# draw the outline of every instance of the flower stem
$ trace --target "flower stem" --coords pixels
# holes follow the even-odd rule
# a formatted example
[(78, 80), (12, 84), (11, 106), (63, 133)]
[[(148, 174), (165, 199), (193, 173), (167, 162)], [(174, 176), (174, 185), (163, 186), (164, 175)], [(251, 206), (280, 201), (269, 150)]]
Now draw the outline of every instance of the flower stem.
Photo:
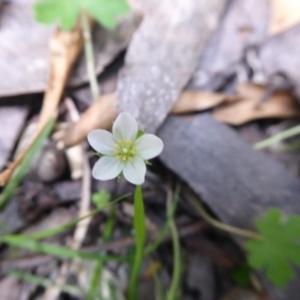
[(135, 190), (134, 199), (134, 220), (135, 242), (136, 247), (135, 251), (135, 255), (129, 284), (129, 300), (137, 300), (137, 283), (140, 270), (142, 262), (146, 237), (145, 213), (144, 209), (144, 205), (141, 186), (137, 185)]
[(93, 98), (94, 101), (97, 101), (99, 97), (99, 91), (95, 68), (94, 57), (92, 41), (91, 36), (91, 29), (89, 21), (88, 16), (85, 12), (81, 12), (81, 27), (84, 40), (84, 48), (86, 60), (87, 68), (88, 75)]
[(216, 228), (223, 230), (228, 232), (245, 238), (256, 239), (260, 239), (263, 237), (262, 236), (255, 232), (234, 227), (223, 223), (216, 220), (208, 214), (203, 206), (198, 199), (193, 196), (190, 192), (187, 198), (187, 199), (194, 208), (203, 219), (204, 219), (210, 224)]
[[(169, 290), (167, 294), (167, 300), (173, 300), (177, 299), (178, 288), (180, 283), (181, 269), (181, 262), (180, 247), (179, 238), (175, 223), (173, 218), (171, 218), (169, 222), (169, 225), (172, 237), (173, 247), (173, 274), (171, 284)], [(176, 202), (176, 199), (172, 199), (179, 196), (179, 190), (175, 193), (175, 197), (173, 197), (173, 194), (171, 188), (169, 188), (168, 191), (167, 208), (167, 212), (168, 216), (172, 214), (173, 203), (171, 202)]]

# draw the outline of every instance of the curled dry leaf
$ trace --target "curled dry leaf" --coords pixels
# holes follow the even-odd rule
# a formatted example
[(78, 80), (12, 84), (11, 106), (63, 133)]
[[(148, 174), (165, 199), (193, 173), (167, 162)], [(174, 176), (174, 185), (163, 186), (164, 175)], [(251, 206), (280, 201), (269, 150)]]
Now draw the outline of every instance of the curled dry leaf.
[(48, 84), (44, 96), (42, 109), (38, 126), (33, 138), (27, 147), (21, 152), (10, 166), (0, 174), (0, 185), (5, 185), (11, 176), (13, 172), (23, 159), (37, 139), (51, 118), (55, 117), (57, 107), (62, 96), (68, 77), (69, 73), (81, 50), (83, 42), (80, 30), (77, 28), (69, 32), (65, 32), (58, 30), (55, 31), (50, 41), (50, 60)]
[(109, 94), (107, 95), (101, 96), (99, 100), (93, 103), (81, 116), (78, 122), (71, 124), (71, 126), (65, 130), (62, 131), (56, 136), (59, 140), (58, 147), (60, 148), (73, 146), (85, 140), (87, 135), (91, 130), (99, 128), (105, 129), (109, 129), (117, 115), (115, 104), (116, 94)]
[(291, 118), (300, 116), (300, 108), (299, 104), (293, 96), (286, 91), (275, 91), (266, 101), (262, 101), (267, 89), (265, 86), (253, 84), (254, 83), (246, 83), (240, 85), (238, 88), (238, 95), (241, 100), (234, 103), (224, 103), (213, 110), (213, 117), (219, 121), (234, 125), (239, 125), (253, 120), (265, 118)]
[[(100, 97), (100, 99), (91, 105), (81, 116), (78, 122), (74, 123), (68, 128), (62, 131), (57, 135), (57, 139), (60, 139), (59, 147), (70, 147), (77, 144), (86, 139), (87, 134), (92, 130), (98, 128), (109, 129), (117, 115), (117, 111), (115, 107), (116, 98), (116, 94), (109, 94)], [(179, 98), (175, 103), (170, 112), (177, 114), (205, 110), (215, 106), (224, 101), (237, 101), (237, 96), (228, 96), (221, 94), (190, 91), (186, 91), (181, 94)]]
[(300, 0), (270, 0), (271, 8), (271, 16), (269, 24), (269, 34), (272, 35), (278, 34), (287, 30), (291, 28), (300, 22)]
[(209, 109), (216, 106), (225, 101), (231, 103), (236, 101), (239, 99), (235, 96), (231, 96), (218, 93), (201, 92), (193, 91), (184, 91), (180, 96), (171, 109), (171, 113), (178, 114), (182, 113), (186, 113), (196, 111), (201, 111)]

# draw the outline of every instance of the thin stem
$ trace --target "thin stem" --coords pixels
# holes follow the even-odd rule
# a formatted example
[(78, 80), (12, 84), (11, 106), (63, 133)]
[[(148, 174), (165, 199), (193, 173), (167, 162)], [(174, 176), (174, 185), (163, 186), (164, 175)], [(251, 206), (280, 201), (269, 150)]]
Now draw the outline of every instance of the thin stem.
[(187, 198), (187, 199), (190, 203), (203, 219), (205, 219), (208, 223), (217, 228), (230, 233), (241, 236), (245, 238), (256, 239), (260, 239), (263, 237), (262, 236), (255, 232), (234, 227), (223, 223), (216, 220), (207, 213), (205, 209), (201, 203), (197, 198), (190, 194), (189, 194)]
[(164, 240), (169, 231), (170, 223), (171, 220), (173, 219), (177, 206), (179, 195), (178, 195), (177, 194), (177, 189), (179, 194), (179, 189), (180, 188), (176, 189), (174, 197), (174, 200), (172, 204), (172, 209), (168, 212), (167, 219), (163, 227), (160, 231), (157, 237), (154, 242), (153, 242), (149, 245), (146, 247), (144, 255), (147, 256), (148, 256), (156, 250)]
[(300, 133), (300, 125), (297, 125), (297, 126), (281, 132), (271, 137), (260, 142), (255, 144), (254, 147), (256, 149), (262, 149), (270, 146), (280, 141), (293, 136)]
[[(169, 225), (172, 237), (173, 247), (173, 274), (172, 279), (169, 290), (167, 294), (167, 300), (175, 300), (177, 297), (178, 288), (180, 283), (181, 269), (181, 263), (180, 246), (178, 232), (173, 218), (171, 218), (169, 222)], [(167, 213), (169, 217), (171, 213), (172, 215), (173, 203), (171, 202), (175, 201), (173, 195), (171, 188), (168, 188), (167, 210)], [(179, 193), (178, 191), (177, 195), (177, 197)]]
[(140, 270), (142, 262), (144, 251), (144, 247), (146, 239), (146, 225), (145, 218), (144, 203), (142, 193), (141, 185), (137, 185), (135, 190), (134, 201), (134, 220), (135, 242), (136, 246), (134, 259), (129, 285), (129, 300), (137, 300), (137, 283)]
[(83, 11), (81, 14), (81, 24), (82, 32), (84, 40), (84, 48), (86, 60), (88, 76), (89, 78), (91, 90), (92, 92), (93, 100), (96, 101), (99, 99), (99, 90), (96, 75), (94, 57), (92, 41), (91, 34), (91, 30), (89, 20), (87, 14)]

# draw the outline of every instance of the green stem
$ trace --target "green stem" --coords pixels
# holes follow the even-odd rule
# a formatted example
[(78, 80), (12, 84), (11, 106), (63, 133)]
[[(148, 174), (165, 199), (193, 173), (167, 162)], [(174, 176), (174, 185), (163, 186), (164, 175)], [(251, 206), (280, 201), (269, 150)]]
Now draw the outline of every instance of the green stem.
[(137, 283), (143, 257), (145, 241), (146, 241), (146, 227), (144, 205), (141, 186), (137, 185), (135, 190), (134, 201), (134, 220), (135, 242), (136, 247), (135, 251), (135, 255), (129, 284), (129, 300), (137, 300)]
[(176, 210), (179, 197), (180, 186), (178, 186), (175, 191), (174, 198), (174, 200), (172, 204), (172, 208), (167, 214), (167, 219), (163, 227), (160, 231), (158, 237), (155, 239), (156, 240), (146, 247), (144, 254), (144, 256), (148, 256), (151, 254), (158, 248), (165, 238), (170, 229), (170, 222), (173, 218)]
[[(172, 279), (169, 290), (167, 294), (167, 300), (173, 300), (177, 299), (177, 295), (180, 282), (181, 270), (181, 262), (180, 247), (179, 238), (175, 223), (173, 218), (171, 218), (169, 224), (172, 237), (173, 247), (173, 274)], [(173, 204), (171, 203), (175, 200), (173, 200), (173, 194), (171, 189), (168, 189), (167, 209), (167, 213), (169, 217), (172, 212)]]
[(203, 219), (205, 219), (208, 223), (217, 228), (230, 233), (241, 236), (245, 238), (256, 239), (260, 239), (263, 237), (257, 233), (253, 231), (246, 230), (234, 227), (223, 223), (216, 220), (208, 214), (203, 206), (197, 198), (196, 198), (191, 194), (189, 194), (187, 198), (187, 199), (190, 203)]
[(255, 144), (254, 147), (256, 149), (262, 149), (270, 146), (276, 143), (285, 139), (293, 136), (300, 133), (300, 125), (297, 125), (297, 126), (281, 132), (271, 137), (260, 142)]
[(98, 286), (101, 280), (102, 271), (105, 263), (104, 259), (99, 259), (96, 263), (91, 280), (89, 289), (87, 295), (87, 300), (94, 300), (97, 293)]
[(89, 78), (91, 90), (92, 92), (93, 100), (96, 101), (99, 99), (99, 90), (96, 75), (94, 57), (92, 41), (91, 36), (91, 30), (90, 25), (87, 14), (83, 11), (81, 14), (81, 22), (82, 32), (84, 40), (84, 48), (86, 60), (88, 76)]

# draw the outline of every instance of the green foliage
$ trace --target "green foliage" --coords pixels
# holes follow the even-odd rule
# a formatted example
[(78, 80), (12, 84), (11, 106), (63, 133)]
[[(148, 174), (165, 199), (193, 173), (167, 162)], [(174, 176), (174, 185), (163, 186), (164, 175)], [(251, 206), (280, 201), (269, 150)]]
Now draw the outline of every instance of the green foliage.
[(250, 266), (257, 269), (266, 271), (266, 274), (270, 281), (277, 285), (279, 287), (284, 287), (289, 280), (293, 278), (294, 274), (291, 264), (293, 263), (300, 267), (300, 217), (295, 215), (288, 217), (283, 214), (278, 210), (272, 208), (267, 211), (265, 215), (256, 221), (256, 225), (258, 230), (262, 236), (262, 238), (257, 240), (251, 240), (246, 243), (246, 248), (249, 252), (248, 261)]
[(62, 30), (71, 30), (75, 25), (81, 11), (84, 10), (91, 14), (95, 19), (105, 27), (112, 30), (115, 27), (117, 18), (127, 13), (130, 10), (125, 0), (39, 0), (34, 6), (35, 19), (39, 22), (48, 25), (58, 21)]
[(64, 284), (63, 285), (59, 285), (52, 281), (48, 279), (26, 272), (25, 272), (18, 270), (13, 270), (8, 272), (8, 275), (11, 276), (15, 277), (19, 279), (30, 283), (36, 285), (40, 286), (45, 288), (55, 286), (59, 288), (61, 290), (65, 292), (75, 296), (81, 297), (83, 296), (82, 291), (78, 288), (77, 287)]
[[(19, 235), (8, 235), (0, 238), (0, 241), (9, 245), (26, 249), (36, 252), (54, 256), (56, 257), (73, 259), (76, 258), (80, 258), (88, 260), (100, 260), (103, 256), (101, 253), (99, 254), (82, 251), (78, 250), (74, 250), (69, 248), (57, 245), (44, 242), (40, 242), (33, 240), (29, 240), (27, 237)], [(127, 260), (126, 256), (125, 258), (116, 256), (109, 255), (105, 255), (105, 260), (123, 261)]]
[(108, 206), (111, 195), (108, 191), (104, 189), (100, 189), (98, 192), (93, 194), (92, 197), (92, 201), (95, 205), (97, 209), (97, 210), (101, 210), (106, 207)]
[(80, 0), (44, 0), (37, 2), (34, 6), (35, 17), (36, 21), (49, 25), (57, 21), (58, 21), (60, 25), (63, 30), (71, 30), (74, 26), (78, 17), (80, 10)]
[(115, 26), (116, 19), (120, 16), (126, 14), (129, 10), (126, 0), (81, 0), (82, 4), (83, 7), (101, 24), (105, 27), (109, 29), (113, 29)]
[(140, 270), (142, 262), (144, 251), (144, 247), (146, 239), (146, 221), (145, 217), (144, 204), (141, 185), (137, 185), (135, 190), (134, 199), (134, 219), (135, 241), (136, 246), (134, 260), (131, 274), (130, 278), (129, 289), (129, 300), (133, 300), (137, 299), (137, 283)]

